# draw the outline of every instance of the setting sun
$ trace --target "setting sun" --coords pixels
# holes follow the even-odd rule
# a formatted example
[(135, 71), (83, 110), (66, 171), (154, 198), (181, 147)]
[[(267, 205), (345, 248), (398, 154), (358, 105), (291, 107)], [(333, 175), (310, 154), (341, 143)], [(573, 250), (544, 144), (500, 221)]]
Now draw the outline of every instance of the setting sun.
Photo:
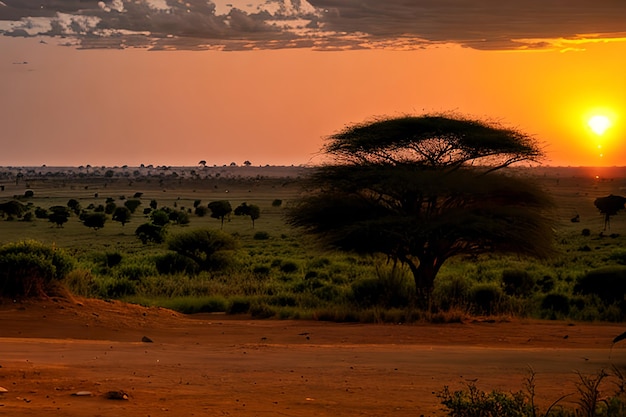
[(588, 120), (588, 124), (591, 129), (598, 135), (603, 135), (607, 129), (611, 126), (611, 122), (609, 118), (603, 115), (595, 115)]

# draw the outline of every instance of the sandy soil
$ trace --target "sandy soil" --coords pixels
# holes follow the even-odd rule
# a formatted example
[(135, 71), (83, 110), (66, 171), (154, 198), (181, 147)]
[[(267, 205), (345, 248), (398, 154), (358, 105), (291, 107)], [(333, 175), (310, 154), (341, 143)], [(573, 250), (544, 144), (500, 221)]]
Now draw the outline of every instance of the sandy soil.
[[(618, 325), (553, 322), (478, 320), (462, 324), (432, 325), (363, 325), (301, 321), (253, 320), (216, 315), (185, 316), (162, 309), (147, 309), (122, 303), (88, 300), (52, 300), (22, 303), (5, 300), (0, 306), (0, 386), (8, 391), (0, 395), (0, 415), (7, 416), (331, 416), (444, 416), (437, 394), (445, 385), (457, 390), (474, 380), (480, 389), (520, 390), (530, 367), (535, 370), (539, 403), (546, 405), (564, 394), (575, 393), (576, 373), (595, 374), (601, 369), (626, 368), (626, 343), (610, 350), (612, 338), (626, 329)], [(107, 399), (110, 392), (125, 395), (127, 399)], [(609, 391), (615, 387), (608, 381), (604, 387)], [(142, 341), (145, 336), (153, 342)]]

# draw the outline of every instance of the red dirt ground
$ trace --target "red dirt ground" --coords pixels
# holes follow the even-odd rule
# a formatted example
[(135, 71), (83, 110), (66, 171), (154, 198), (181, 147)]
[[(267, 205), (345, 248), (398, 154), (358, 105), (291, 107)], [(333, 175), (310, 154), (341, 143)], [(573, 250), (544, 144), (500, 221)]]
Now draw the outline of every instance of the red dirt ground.
[[(437, 393), (446, 385), (459, 390), (473, 380), (481, 390), (521, 390), (530, 366), (536, 373), (538, 401), (544, 407), (564, 394), (576, 393), (577, 372), (591, 376), (601, 369), (626, 368), (626, 345), (617, 344), (611, 351), (611, 340), (626, 329), (619, 325), (514, 320), (508, 321), (476, 320), (462, 324), (369, 325), (300, 321), (254, 320), (217, 315), (184, 316), (167, 310), (94, 300), (54, 300), (21, 302), (5, 301), (0, 304), (0, 386), (8, 391), (0, 394), (0, 416), (153, 416), (444, 416)], [(128, 400), (107, 399), (109, 391), (126, 393)], [(573, 394), (562, 404), (569, 407), (576, 398)], [(608, 380), (603, 386), (609, 394), (614, 387)], [(141, 341), (145, 335), (152, 343)]]

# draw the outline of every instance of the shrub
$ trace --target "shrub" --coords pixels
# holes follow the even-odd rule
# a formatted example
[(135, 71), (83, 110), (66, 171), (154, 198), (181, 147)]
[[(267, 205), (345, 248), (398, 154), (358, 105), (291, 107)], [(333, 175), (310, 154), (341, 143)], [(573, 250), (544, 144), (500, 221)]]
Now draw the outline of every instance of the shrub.
[(108, 267), (114, 267), (120, 264), (122, 260), (122, 256), (120, 253), (116, 252), (112, 252), (110, 253), (106, 253), (105, 256), (106, 260), (105, 260), (107, 268)]
[(238, 297), (231, 300), (226, 310), (226, 314), (246, 314), (250, 311), (251, 305), (250, 300), (246, 298), (242, 298)]
[(379, 271), (375, 277), (363, 278), (353, 282), (351, 286), (353, 301), (358, 305), (365, 308), (376, 306), (391, 308), (403, 307), (409, 304), (413, 291), (409, 284), (411, 280), (407, 278), (404, 272), (401, 268), (392, 268), (387, 271)]
[(154, 225), (163, 226), (168, 225), (170, 220), (168, 212), (163, 209), (157, 209), (159, 210), (154, 210), (150, 215), (151, 220)]
[(164, 275), (182, 273), (189, 275), (196, 275), (199, 271), (199, 265), (193, 260), (186, 256), (181, 255), (177, 253), (169, 253), (164, 255), (160, 256), (155, 259), (155, 263), (158, 273)]
[(282, 204), (284, 202), (280, 199), (275, 199), (273, 200), (271, 205), (274, 207), (280, 207)]
[(0, 247), (0, 295), (7, 296), (44, 296), (55, 287), (54, 283), (60, 281), (73, 269), (74, 261), (60, 249), (53, 247), (49, 247), (37, 241), (23, 241), (15, 243), (9, 243)]
[(142, 278), (150, 276), (155, 275), (157, 271), (153, 263), (131, 263), (129, 264), (125, 264), (120, 266), (118, 270), (116, 275), (119, 277), (127, 278), (133, 281), (140, 281)]
[(124, 205), (131, 213), (135, 213), (136, 209), (141, 205), (141, 201), (137, 199), (131, 199), (125, 201)]
[(106, 279), (100, 283), (99, 295), (104, 298), (112, 298), (116, 299), (131, 295), (135, 295), (137, 291), (137, 284), (128, 278), (122, 277), (120, 278), (110, 278)]
[(260, 231), (259, 231), (255, 233), (253, 237), (254, 240), (266, 240), (270, 239), (270, 236), (268, 232)]
[(470, 291), (470, 281), (465, 277), (459, 277), (455, 276), (447, 280), (440, 280), (436, 281), (436, 285), (432, 297), (435, 305), (444, 310), (448, 310), (452, 308), (467, 305)]
[(298, 264), (296, 262), (290, 261), (285, 261), (281, 263), (280, 267), (280, 271), (286, 273), (291, 273), (296, 272), (299, 268)]
[(570, 301), (568, 296), (561, 294), (555, 293), (547, 294), (543, 299), (541, 303), (541, 309), (545, 310), (549, 310), (555, 313), (560, 314), (567, 315), (570, 311)]
[(199, 217), (203, 217), (207, 215), (209, 211), (208, 207), (202, 206), (196, 206), (195, 209), (194, 213)]
[(159, 225), (149, 223), (145, 223), (137, 227), (135, 231), (135, 235), (141, 240), (144, 245), (150, 242), (157, 243), (162, 243), (165, 239), (166, 233), (165, 228)]
[(502, 272), (502, 281), (505, 293), (509, 295), (524, 297), (532, 295), (535, 284), (535, 280), (533, 278), (527, 271), (521, 270), (506, 270)]
[(471, 301), (477, 314), (485, 314), (490, 315), (494, 313), (496, 305), (502, 298), (502, 294), (500, 288), (493, 284), (480, 284), (471, 289)]
[(537, 283), (543, 293), (547, 293), (553, 290), (555, 285), (555, 283), (554, 278), (548, 275), (545, 275), (537, 281)]
[(47, 209), (39, 207), (36, 207), (35, 210), (35, 217), (39, 219), (47, 219), (49, 214)]
[(603, 302), (610, 303), (617, 301), (623, 301), (626, 294), (626, 266), (610, 266), (592, 270), (588, 272), (579, 279), (574, 289), (575, 292), (585, 294), (596, 294)]
[(217, 231), (205, 229), (198, 229), (179, 234), (172, 237), (168, 243), (168, 248), (178, 254), (189, 258), (196, 262), (201, 270), (215, 270), (223, 267), (225, 262), (228, 262), (228, 256), (223, 252), (229, 252), (235, 249), (237, 245), (235, 239), (231, 236), (221, 231)]

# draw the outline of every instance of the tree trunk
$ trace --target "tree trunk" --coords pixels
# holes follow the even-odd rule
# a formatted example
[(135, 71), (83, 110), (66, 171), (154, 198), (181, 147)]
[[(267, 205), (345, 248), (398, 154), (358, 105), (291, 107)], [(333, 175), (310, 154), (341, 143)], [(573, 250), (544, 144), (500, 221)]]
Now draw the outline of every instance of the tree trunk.
[(438, 262), (438, 259), (433, 257), (422, 257), (417, 265), (410, 259), (406, 258), (401, 260), (408, 265), (413, 275), (416, 289), (416, 301), (418, 301), (418, 305), (423, 304), (423, 307), (427, 306), (434, 287), (434, 281), (441, 266), (441, 262)]

